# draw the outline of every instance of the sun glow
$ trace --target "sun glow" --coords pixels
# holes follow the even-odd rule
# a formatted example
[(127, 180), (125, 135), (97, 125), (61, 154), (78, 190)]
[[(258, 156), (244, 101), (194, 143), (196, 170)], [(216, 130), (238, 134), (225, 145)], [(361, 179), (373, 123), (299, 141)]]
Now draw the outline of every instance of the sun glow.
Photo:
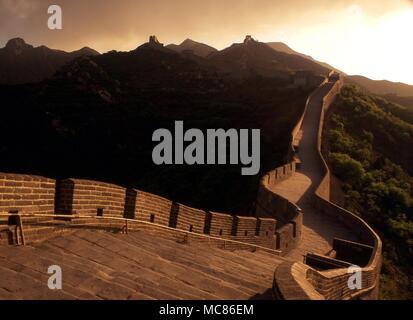
[(388, 14), (378, 19), (372, 18), (364, 13), (362, 7), (354, 5), (349, 7), (341, 13), (322, 24), (316, 25), (303, 31), (296, 28), (285, 31), (283, 40), (297, 50), (311, 55), (316, 59), (327, 62), (348, 74), (357, 74), (366, 76), (376, 80), (383, 80), (398, 81), (413, 84), (413, 43), (411, 36), (413, 29), (413, 9), (409, 7)]
[(366, 38), (370, 38), (369, 42), (375, 46), (365, 45), (366, 48), (374, 49), (372, 54), (364, 53), (362, 59), (366, 61), (370, 60), (370, 66), (374, 68), (369, 72), (373, 78), (380, 78), (384, 73), (389, 80), (398, 81), (402, 81), (406, 83), (413, 84), (413, 43), (411, 35), (413, 31), (413, 10), (409, 10), (396, 13), (387, 17), (371, 27), (366, 29)]
[(365, 18), (358, 21), (347, 33), (348, 48), (343, 48), (343, 52), (347, 55), (348, 61), (344, 62), (343, 66), (348, 73), (353, 74), (363, 74), (375, 79), (380, 80), (385, 77), (389, 80), (406, 82), (413, 85), (413, 41), (411, 41), (411, 33), (413, 30), (413, 10), (403, 10), (384, 17), (376, 21)]

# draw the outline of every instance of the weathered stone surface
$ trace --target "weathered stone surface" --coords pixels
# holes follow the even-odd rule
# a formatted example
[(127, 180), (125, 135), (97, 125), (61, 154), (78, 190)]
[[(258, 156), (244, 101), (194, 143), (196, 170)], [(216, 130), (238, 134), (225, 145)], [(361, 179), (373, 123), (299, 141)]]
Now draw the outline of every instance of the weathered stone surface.
[[(0, 299), (123, 299), (247, 299), (263, 295), (272, 285), (274, 270), (284, 259), (264, 252), (232, 251), (213, 248), (201, 243), (180, 244), (175, 241), (159, 238), (145, 231), (134, 232), (127, 235), (96, 231), (80, 230), (71, 234), (45, 241), (37, 245), (24, 247), (0, 246)], [(60, 265), (63, 272), (63, 291), (50, 291), (47, 286), (47, 268), (51, 265)]]

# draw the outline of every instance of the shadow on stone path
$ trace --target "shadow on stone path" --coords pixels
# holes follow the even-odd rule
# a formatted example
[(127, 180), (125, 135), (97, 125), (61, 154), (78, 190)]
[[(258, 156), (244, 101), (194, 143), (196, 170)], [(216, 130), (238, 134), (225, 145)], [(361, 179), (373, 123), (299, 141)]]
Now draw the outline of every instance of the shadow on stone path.
[(297, 204), (303, 211), (303, 219), (302, 238), (298, 247), (290, 252), (287, 257), (296, 261), (302, 261), (304, 256), (307, 252), (311, 252), (321, 254), (327, 254), (332, 248), (332, 243), (334, 238), (341, 238), (349, 240), (356, 240), (355, 236), (345, 226), (329, 217), (327, 217), (318, 212), (314, 206), (314, 194), (322, 179), (323, 170), (318, 158), (317, 143), (318, 131), (322, 106), (322, 99), (329, 91), (334, 84), (329, 82), (317, 89), (310, 102), (301, 127), (298, 157), (301, 159), (301, 168), (291, 177), (271, 187), (271, 190)]

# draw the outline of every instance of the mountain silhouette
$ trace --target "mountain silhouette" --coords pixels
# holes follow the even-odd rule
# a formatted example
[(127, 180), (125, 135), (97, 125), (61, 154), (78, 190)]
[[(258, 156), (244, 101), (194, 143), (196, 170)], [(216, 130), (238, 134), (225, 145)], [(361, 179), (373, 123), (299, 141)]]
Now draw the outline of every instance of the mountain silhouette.
[(212, 54), (208, 58), (211, 62), (222, 70), (236, 77), (241, 77), (254, 75), (288, 77), (288, 73), (304, 70), (311, 71), (317, 74), (328, 74), (329, 69), (319, 64), (300, 56), (278, 51), (275, 50), (265, 43), (254, 40), (251, 36), (247, 36), (243, 43), (236, 43), (229, 47), (221, 51)]
[(297, 55), (306, 59), (310, 60), (319, 64), (322, 66), (340, 73), (344, 73), (343, 72), (339, 70), (324, 62), (321, 62), (314, 59), (310, 56), (305, 54), (300, 53), (294, 50), (287, 45), (281, 42), (268, 42), (267, 45), (277, 51), (286, 53), (291, 54)]
[[(304, 70), (325, 75), (331, 70), (338, 70), (326, 63), (320, 62), (307, 55), (298, 52), (281, 42), (275, 42), (263, 43), (255, 40), (248, 35), (243, 43), (235, 43), (229, 47), (220, 51), (208, 45), (188, 39), (178, 45), (172, 44), (165, 46), (159, 42), (156, 36), (151, 36), (148, 42), (129, 52), (120, 52), (112, 51), (105, 55), (99, 60), (110, 74), (119, 75), (120, 79), (125, 78), (132, 82), (139, 78), (138, 74), (145, 78), (145, 83), (153, 79), (165, 78), (175, 72), (178, 78), (183, 79), (187, 76), (191, 78), (197, 77), (206, 70), (236, 77), (263, 76), (276, 77), (286, 80), (295, 72)], [(93, 57), (100, 56), (99, 52), (87, 47), (71, 52), (52, 49), (45, 46), (35, 47), (27, 43), (21, 38), (15, 38), (8, 41), (4, 48), (0, 48), (0, 84), (12, 84), (35, 83), (51, 77), (65, 65), (78, 58), (88, 56)], [(356, 84), (374, 94), (385, 96), (394, 102), (411, 106), (413, 94), (413, 86), (384, 80), (378, 81), (361, 76), (346, 76), (347, 82)], [(71, 66), (65, 71), (72, 75), (80, 72), (81, 66), (91, 66), (86, 60), (79, 64), (74, 64), (78, 69), (70, 71)], [(103, 73), (96, 75), (96, 79), (101, 79)], [(158, 72), (166, 76), (153, 75)]]
[(207, 57), (211, 54), (217, 52), (218, 50), (208, 45), (198, 42), (188, 39), (184, 40), (180, 45), (172, 44), (171, 44), (166, 47), (177, 52), (181, 53), (184, 51), (191, 51), (196, 55), (200, 57), (206, 58)]
[[(11, 39), (4, 48), (0, 49), (0, 84), (18, 84), (39, 82), (51, 77), (65, 65), (77, 58), (88, 56), (96, 58), (91, 62), (74, 63), (71, 70), (70, 66), (60, 73), (59, 78), (64, 74), (75, 75), (82, 71), (82, 67), (88, 69), (88, 76), (80, 75), (85, 81), (89, 76), (93, 80), (102, 79), (101, 74), (93, 75), (96, 69), (89, 66), (96, 63), (114, 79), (131, 83), (139, 81), (143, 84), (169, 79), (179, 79), (185, 82), (195, 81), (195, 78), (205, 76), (206, 72), (223, 74), (238, 78), (244, 78), (257, 75), (277, 78), (289, 81), (294, 72), (303, 70), (310, 71), (316, 74), (326, 74), (331, 70), (305, 57), (275, 50), (268, 45), (254, 40), (251, 36), (247, 36), (243, 43), (237, 43), (223, 50), (219, 51), (207, 45), (188, 39), (179, 45), (164, 46), (155, 36), (150, 36), (149, 41), (128, 52), (121, 52), (111, 51), (103, 55), (92, 49), (86, 47), (72, 52), (51, 49), (45, 46), (34, 47), (20, 38)], [(288, 51), (286, 45), (283, 50)]]
[(387, 81), (388, 80), (373, 80), (363, 76), (357, 75), (352, 76), (348, 76), (345, 78), (348, 83), (356, 84), (360, 86), (370, 92), (374, 94), (381, 95), (395, 95), (401, 97), (413, 97), (413, 85), (409, 85), (404, 83)]
[(129, 52), (111, 52), (97, 56), (91, 58), (96, 64), (115, 79), (122, 83), (132, 87), (147, 87), (156, 86), (160, 87), (164, 86), (169, 87), (173, 87), (177, 85), (183, 85), (203, 76), (207, 73), (206, 69), (195, 61), (164, 46), (159, 42), (155, 36), (151, 36), (148, 42)]
[(85, 47), (79, 50), (71, 52), (67, 52), (60, 50), (54, 50), (44, 46), (34, 47), (20, 38), (15, 38), (8, 41), (5, 47), (0, 49), (0, 83), (5, 84), (16, 84), (38, 82), (50, 77), (60, 68), (67, 63), (81, 56), (98, 55), (99, 53), (92, 49)]

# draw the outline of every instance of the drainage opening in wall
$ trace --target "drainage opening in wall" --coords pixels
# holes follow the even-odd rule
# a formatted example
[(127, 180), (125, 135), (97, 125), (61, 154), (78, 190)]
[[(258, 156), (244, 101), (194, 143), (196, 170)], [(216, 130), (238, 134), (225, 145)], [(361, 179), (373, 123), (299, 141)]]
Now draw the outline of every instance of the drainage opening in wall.
[(10, 209), (9, 212), (10, 216), (8, 218), (8, 225), (11, 226), (18, 225), (18, 218), (19, 211), (16, 209)]
[(153, 223), (155, 222), (155, 216), (156, 215), (152, 214), (150, 216), (150, 222)]
[(219, 234), (221, 237), (223, 235), (223, 231), (224, 230), (220, 229)]
[(97, 216), (99, 217), (103, 217), (104, 209), (102, 208), (97, 208)]
[(193, 232), (193, 225), (190, 225), (189, 230), (189, 232)]
[(276, 250), (280, 250), (281, 248), (281, 239), (280, 234), (276, 234)]

